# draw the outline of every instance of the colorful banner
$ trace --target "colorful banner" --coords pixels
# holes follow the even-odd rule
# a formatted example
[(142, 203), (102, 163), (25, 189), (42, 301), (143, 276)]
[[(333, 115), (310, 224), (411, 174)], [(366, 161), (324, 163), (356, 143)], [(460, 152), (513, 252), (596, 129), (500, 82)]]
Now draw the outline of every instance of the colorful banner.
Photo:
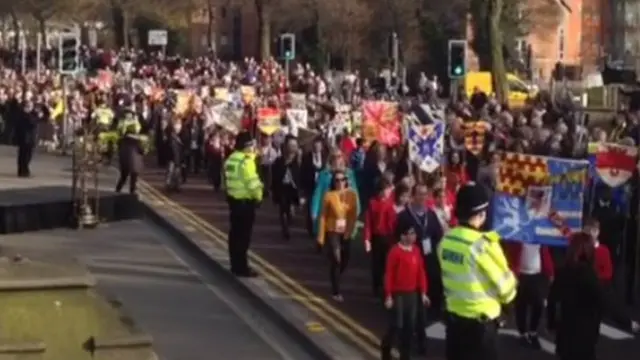
[(176, 104), (173, 112), (177, 115), (185, 115), (189, 111), (192, 100), (192, 93), (187, 90), (175, 90), (176, 96)]
[(636, 170), (638, 159), (638, 148), (612, 143), (589, 143), (588, 148), (588, 158), (590, 165), (590, 174), (597, 180), (613, 188), (621, 186), (628, 182)]
[(409, 124), (407, 132), (408, 139), (410, 160), (421, 170), (430, 173), (434, 172), (441, 166), (444, 155), (444, 144), (445, 124), (440, 121), (436, 121), (431, 125)]
[(307, 128), (308, 120), (308, 111), (305, 109), (292, 109), (286, 109), (286, 116), (289, 123), (291, 129)]
[(252, 104), (255, 100), (256, 95), (256, 91), (254, 87), (252, 86), (242, 86), (241, 85), (240, 90), (242, 101), (246, 104)]
[(257, 117), (258, 121), (258, 127), (262, 133), (267, 135), (271, 135), (277, 131), (281, 128), (281, 113), (279, 109), (267, 107), (263, 107), (258, 109)]
[(228, 88), (222, 87), (215, 87), (214, 90), (214, 99), (226, 102), (230, 102), (231, 100), (231, 96), (229, 92)]
[(362, 112), (364, 119), (362, 128), (363, 130), (363, 137), (368, 145), (375, 140), (384, 145), (393, 146), (400, 144), (402, 139), (401, 136), (400, 115), (397, 103), (393, 102), (375, 101), (364, 101), (362, 107)]
[(462, 129), (464, 134), (464, 144), (466, 149), (471, 153), (476, 156), (481, 153), (484, 148), (485, 142), (485, 133), (489, 130), (490, 124), (484, 121), (473, 121), (471, 122), (467, 122), (462, 125)]
[(307, 109), (306, 94), (304, 93), (290, 93), (289, 96), (290, 96), (290, 100), (291, 108), (296, 109)]
[(566, 246), (568, 237), (571, 233), (582, 230), (583, 194), (585, 190), (588, 167), (588, 161), (556, 158), (512, 153), (503, 153), (500, 160), (496, 191), (493, 200), (493, 226), (503, 239), (529, 243), (536, 243), (557, 246)]

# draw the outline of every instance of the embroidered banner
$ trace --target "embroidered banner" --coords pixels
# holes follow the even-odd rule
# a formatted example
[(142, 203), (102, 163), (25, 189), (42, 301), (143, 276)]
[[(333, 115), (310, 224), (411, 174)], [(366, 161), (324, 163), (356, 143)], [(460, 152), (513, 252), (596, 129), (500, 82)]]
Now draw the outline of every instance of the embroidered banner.
[(444, 151), (444, 142), (445, 124), (440, 121), (436, 121), (432, 124), (428, 125), (410, 124), (407, 132), (409, 148), (409, 154), (411, 161), (419, 167), (424, 172), (431, 173), (437, 170), (442, 163)]
[(401, 138), (400, 115), (397, 103), (393, 102), (375, 101), (364, 101), (362, 107), (362, 112), (364, 119), (362, 126), (363, 132), (363, 137), (368, 145), (375, 140), (384, 145), (391, 146), (397, 145), (401, 143)]
[(258, 126), (261, 132), (267, 135), (271, 135), (280, 129), (281, 125), (281, 113), (279, 109), (267, 107), (263, 107), (258, 109), (257, 117), (258, 121)]
[(485, 135), (488, 130), (490, 125), (484, 121), (473, 121), (471, 122), (467, 122), (462, 124), (462, 128), (464, 135), (464, 144), (466, 149), (474, 155), (480, 154), (484, 148), (485, 142)]
[(588, 147), (589, 151), (590, 174), (596, 179), (613, 188), (623, 185), (631, 178), (636, 169), (638, 160), (638, 148), (612, 143), (590, 143)]
[(512, 153), (503, 153), (501, 157), (496, 189), (493, 201), (493, 227), (504, 239), (531, 243), (537, 243), (555, 246), (566, 246), (567, 236), (573, 232), (580, 231), (582, 227), (583, 195), (587, 181), (588, 161), (556, 158)]

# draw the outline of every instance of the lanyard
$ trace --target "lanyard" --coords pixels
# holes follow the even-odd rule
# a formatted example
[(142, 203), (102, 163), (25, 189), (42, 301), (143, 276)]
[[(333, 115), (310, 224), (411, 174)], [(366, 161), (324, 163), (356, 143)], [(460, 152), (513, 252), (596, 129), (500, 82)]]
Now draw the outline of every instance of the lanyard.
[(425, 208), (424, 216), (421, 221), (419, 216), (415, 213), (411, 207), (407, 207), (407, 209), (412, 216), (423, 232), (426, 232), (428, 224), (427, 217), (427, 212)]

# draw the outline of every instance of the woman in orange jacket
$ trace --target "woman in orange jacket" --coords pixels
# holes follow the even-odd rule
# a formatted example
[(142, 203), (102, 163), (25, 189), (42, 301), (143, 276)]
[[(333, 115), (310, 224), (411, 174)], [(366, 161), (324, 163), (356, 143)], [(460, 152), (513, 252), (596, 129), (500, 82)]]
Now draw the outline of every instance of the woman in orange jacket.
[(333, 298), (337, 301), (342, 301), (343, 298), (340, 292), (340, 276), (346, 269), (350, 256), (350, 238), (356, 225), (358, 206), (358, 201), (356, 193), (353, 189), (349, 188), (346, 173), (343, 171), (334, 171), (330, 189), (324, 196), (322, 203), (318, 226), (318, 243), (322, 248), (326, 244), (327, 251), (330, 263), (330, 278)]

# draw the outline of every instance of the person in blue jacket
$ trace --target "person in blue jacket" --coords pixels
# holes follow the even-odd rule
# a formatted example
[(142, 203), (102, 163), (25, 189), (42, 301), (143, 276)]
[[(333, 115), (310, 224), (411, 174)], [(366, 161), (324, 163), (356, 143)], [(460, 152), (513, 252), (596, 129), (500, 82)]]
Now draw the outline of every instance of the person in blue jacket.
[[(356, 178), (354, 172), (350, 169), (346, 167), (346, 163), (343, 155), (339, 150), (335, 150), (331, 154), (328, 160), (327, 168), (321, 171), (318, 175), (312, 199), (311, 200), (311, 212), (313, 223), (313, 230), (314, 234), (317, 234), (318, 217), (320, 213), (325, 193), (329, 191), (334, 170), (343, 170), (347, 176), (348, 180), (348, 186), (354, 190), (358, 199), (358, 209), (357, 214), (360, 215), (361, 208), (360, 208)], [(354, 235), (357, 230), (357, 227), (354, 231)]]

